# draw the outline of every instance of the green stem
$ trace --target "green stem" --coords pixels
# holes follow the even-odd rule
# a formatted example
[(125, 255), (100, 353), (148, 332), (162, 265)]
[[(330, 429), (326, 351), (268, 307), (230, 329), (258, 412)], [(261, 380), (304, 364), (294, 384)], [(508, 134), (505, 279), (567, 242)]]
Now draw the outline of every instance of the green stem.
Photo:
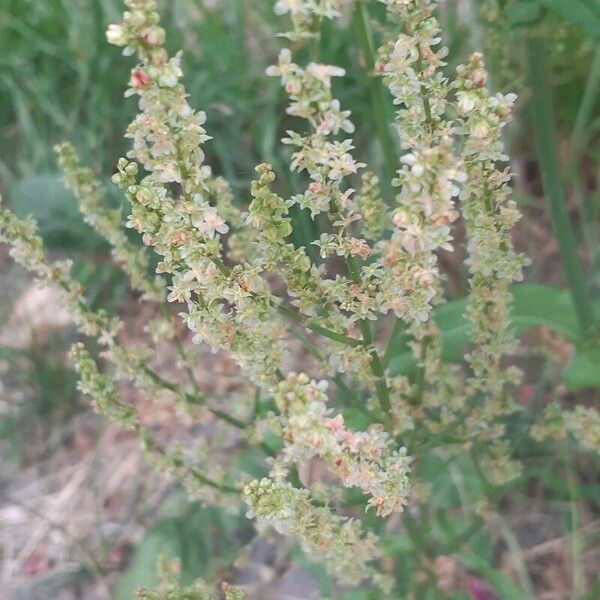
[[(424, 111), (427, 124), (428, 124), (433, 128), (435, 124), (432, 115), (431, 107), (429, 98), (427, 94), (422, 85), (420, 85), (419, 88)], [(420, 47), (419, 49), (419, 55), (416, 61), (417, 73), (422, 74), (423, 72), (423, 62)]]
[(582, 334), (589, 338), (594, 324), (594, 314), (586, 283), (586, 277), (581, 260), (578, 254), (576, 238), (567, 213), (564, 188), (561, 180), (559, 159), (555, 131), (554, 112), (548, 67), (546, 61), (546, 50), (542, 39), (532, 35), (527, 40), (528, 77), (532, 93), (531, 107), (532, 119), (538, 158), (542, 173), (544, 189), (549, 201), (549, 209), (565, 275), (570, 288)]
[(376, 57), (376, 52), (373, 41), (370, 18), (366, 2), (360, 0), (355, 3), (354, 22), (358, 41), (369, 77), (369, 89), (373, 120), (383, 155), (385, 180), (385, 184), (387, 187), (395, 176), (397, 166), (396, 152), (387, 118), (388, 108), (383, 88), (379, 79), (374, 76)]
[(154, 453), (159, 455), (172, 464), (177, 467), (182, 467), (188, 471), (197, 481), (212, 488), (217, 489), (225, 493), (230, 493), (241, 494), (242, 490), (239, 488), (217, 482), (208, 476), (197, 470), (179, 457), (177, 460), (169, 459), (169, 452), (157, 445), (147, 429), (138, 422), (133, 428), (143, 442), (146, 452)]
[(420, 357), (419, 360), (420, 364), (417, 371), (416, 380), (416, 393), (414, 401), (415, 405), (418, 406), (422, 405), (425, 388), (425, 378), (426, 372), (425, 361), (427, 357), (427, 351), (432, 340), (430, 336), (425, 336), (421, 341)]
[(319, 325), (311, 320), (305, 321), (304, 317), (298, 312), (290, 308), (280, 304), (276, 306), (276, 310), (281, 314), (295, 321), (304, 325), (308, 329), (324, 337), (352, 347), (357, 347), (363, 345), (363, 341), (327, 329)]
[(396, 346), (399, 338), (404, 334), (406, 326), (404, 322), (400, 318), (396, 317), (394, 323), (393, 329), (388, 340), (384, 354), (383, 358), (383, 362), (386, 367), (389, 365), (389, 362), (392, 357), (397, 349)]
[[(331, 377), (339, 391), (348, 400), (350, 404), (358, 409), (366, 416), (372, 418), (371, 414), (365, 407), (356, 393), (348, 387), (339, 373)], [(291, 335), (297, 339), (310, 354), (326, 366), (327, 366), (327, 359), (318, 348), (304, 333), (293, 327), (289, 327), (288, 330)]]
[[(144, 372), (156, 385), (168, 390), (182, 398), (188, 403), (197, 405), (204, 404), (204, 397), (188, 393), (181, 389), (180, 385), (168, 381), (148, 367), (144, 367)], [(245, 429), (247, 425), (240, 420), (218, 409), (206, 406), (207, 410), (216, 417), (226, 422), (239, 429)]]
[(218, 490), (224, 493), (233, 494), (241, 494), (243, 490), (239, 488), (224, 484), (220, 484), (211, 479), (192, 467), (188, 466), (187, 467), (194, 478), (201, 483), (208, 486)]
[[(368, 349), (371, 357), (370, 366), (370, 370), (376, 379), (375, 384), (377, 394), (380, 406), (384, 414), (386, 424), (391, 431), (392, 427), (391, 407), (388, 386), (385, 377), (385, 369), (375, 346), (369, 323), (366, 319), (360, 319), (359, 326), (362, 337), (362, 342), (366, 349)], [(359, 285), (361, 284), (361, 276), (354, 258), (351, 256), (346, 258), (347, 268), (353, 282)]]
[(589, 73), (581, 100), (571, 138), (571, 142), (573, 154), (576, 156), (581, 152), (588, 136), (588, 128), (596, 100), (600, 91), (600, 46), (598, 46), (594, 53)]
[(582, 557), (584, 553), (584, 546), (581, 531), (581, 520), (579, 508), (579, 492), (575, 476), (570, 446), (567, 442), (564, 459), (565, 463), (567, 486), (569, 497), (569, 504), (571, 520), (571, 535), (569, 539), (570, 552), (571, 556), (572, 590), (574, 598), (578, 598), (583, 594), (585, 585), (585, 575), (583, 569), (583, 564)]
[(600, 253), (600, 248), (597, 238), (597, 231), (591, 204), (586, 197), (586, 192), (579, 173), (580, 160), (589, 136), (589, 127), (593, 109), (600, 91), (600, 46), (598, 46), (593, 56), (592, 62), (578, 111), (571, 137), (571, 144), (569, 165), (566, 179), (571, 184), (573, 193), (577, 201), (579, 212), (579, 221), (590, 256), (591, 262), (595, 261)]
[[(357, 347), (363, 345), (362, 341), (328, 329), (319, 325), (311, 320), (307, 321), (303, 315), (294, 309), (278, 304), (272, 303), (275, 309), (281, 314), (291, 319), (296, 322), (303, 324), (307, 328), (322, 336), (352, 347)], [(214, 255), (211, 259), (224, 276), (230, 276), (230, 268), (218, 257)], [(252, 297), (256, 298), (258, 294), (251, 292)]]
[(371, 346), (370, 354), (371, 358), (370, 367), (371, 371), (376, 378), (375, 385), (379, 403), (388, 423), (388, 427), (391, 427), (391, 406), (388, 387), (385, 378), (384, 369), (378, 354), (371, 341), (367, 341), (366, 332), (370, 331), (368, 323), (364, 321), (364, 329), (361, 321), (361, 328), (365, 341), (365, 345)]
[[(177, 335), (174, 335), (174, 344), (177, 352), (180, 358), (189, 381), (198, 396), (203, 396), (203, 393), (197, 381), (193, 371), (190, 358), (181, 341)], [(166, 305), (160, 302), (159, 309), (163, 317), (171, 323), (171, 316)]]

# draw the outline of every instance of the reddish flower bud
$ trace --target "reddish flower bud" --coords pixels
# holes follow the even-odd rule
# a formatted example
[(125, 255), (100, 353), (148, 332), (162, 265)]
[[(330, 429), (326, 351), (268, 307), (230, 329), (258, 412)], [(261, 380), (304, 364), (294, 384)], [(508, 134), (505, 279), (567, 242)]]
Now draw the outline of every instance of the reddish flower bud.
[(135, 88), (141, 88), (147, 86), (150, 82), (150, 78), (146, 72), (136, 69), (131, 72), (131, 77), (130, 84)]

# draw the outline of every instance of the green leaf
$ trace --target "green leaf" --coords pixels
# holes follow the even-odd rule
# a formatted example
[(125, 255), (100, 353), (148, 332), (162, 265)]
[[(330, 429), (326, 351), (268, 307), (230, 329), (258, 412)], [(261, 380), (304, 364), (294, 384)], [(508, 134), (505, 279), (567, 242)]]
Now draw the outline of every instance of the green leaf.
[(25, 177), (11, 187), (8, 194), (11, 210), (20, 218), (32, 216), (38, 221), (39, 231), (46, 245), (51, 248), (65, 250), (92, 250), (104, 246), (97, 234), (91, 232), (90, 228), (83, 223), (77, 207), (77, 202), (72, 193), (65, 188), (60, 173), (47, 173)]
[[(519, 335), (536, 326), (545, 326), (562, 335), (574, 343), (580, 339), (579, 328), (570, 293), (550, 287), (534, 284), (519, 284), (512, 287), (513, 299), (510, 324), (515, 334)], [(434, 309), (433, 317), (442, 334), (442, 357), (445, 362), (452, 362), (459, 360), (470, 343), (471, 333), (471, 325), (464, 316), (467, 299), (458, 299)], [(405, 351), (389, 359), (389, 370), (392, 375), (413, 373), (417, 362), (410, 351)]]
[(134, 553), (131, 563), (125, 573), (119, 581), (115, 593), (115, 600), (131, 600), (134, 596), (135, 589), (139, 586), (153, 588), (158, 583), (156, 569), (158, 558), (162, 555), (166, 558), (171, 559), (178, 558), (182, 560), (185, 553), (185, 530), (180, 519), (171, 518), (161, 520), (154, 524), (148, 531)]
[(235, 547), (240, 542), (235, 539), (241, 519), (231, 515), (226, 515), (217, 508), (205, 508), (194, 502), (186, 508), (183, 515), (161, 518), (149, 529), (135, 551), (129, 567), (118, 582), (114, 596), (115, 600), (132, 600), (135, 587), (142, 586), (153, 589), (157, 584), (156, 570), (158, 558), (162, 555), (169, 559), (179, 558), (181, 562), (181, 570), (180, 577), (182, 585), (189, 585), (198, 578), (207, 575), (211, 568), (213, 559), (220, 557), (229, 557), (233, 555)]
[[(418, 474), (421, 479), (428, 482), (432, 489), (430, 503), (433, 508), (445, 510), (460, 506), (464, 503), (473, 504), (480, 500), (484, 491), (472, 460), (468, 453), (459, 455), (451, 459), (442, 459), (431, 452), (422, 455), (418, 469)], [(460, 490), (455, 477), (456, 473), (460, 475)], [(455, 523), (460, 529), (460, 522)]]
[(540, 19), (542, 14), (541, 7), (537, 0), (526, 0), (510, 5), (506, 11), (506, 17), (511, 25), (515, 27), (532, 25)]
[(562, 335), (574, 342), (580, 340), (580, 330), (570, 293), (547, 286), (532, 284), (521, 284), (512, 287), (513, 301), (511, 313), (511, 322), (516, 333), (520, 334), (535, 326), (545, 326)]
[(592, 346), (594, 347), (585, 348), (577, 352), (563, 374), (563, 380), (565, 384), (570, 391), (577, 391), (584, 388), (600, 386), (600, 346)]
[(593, 39), (600, 40), (600, 4), (595, 0), (539, 0), (540, 4), (560, 15), (564, 20), (580, 27), (586, 35)]

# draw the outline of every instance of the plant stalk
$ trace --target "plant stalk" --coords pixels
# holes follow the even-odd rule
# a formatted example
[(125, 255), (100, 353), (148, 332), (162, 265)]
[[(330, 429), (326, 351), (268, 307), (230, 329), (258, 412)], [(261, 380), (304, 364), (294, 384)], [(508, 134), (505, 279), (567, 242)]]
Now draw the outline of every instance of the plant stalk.
[(387, 117), (388, 110), (383, 88), (379, 79), (375, 75), (376, 53), (371, 28), (370, 18), (366, 2), (360, 0), (355, 3), (354, 22), (358, 40), (362, 55), (368, 74), (369, 91), (373, 118), (376, 132), (383, 155), (385, 181), (387, 187), (395, 176), (397, 165), (396, 152)]
[(586, 192), (579, 170), (581, 160), (587, 142), (589, 138), (589, 129), (593, 114), (593, 110), (600, 91), (600, 44), (594, 52), (588, 76), (581, 100), (571, 137), (570, 159), (566, 178), (577, 201), (579, 212), (579, 222), (590, 257), (590, 261), (594, 263), (600, 254), (600, 246), (597, 236), (597, 230), (592, 207)]
[(576, 238), (567, 212), (565, 193), (560, 173), (560, 165), (556, 138), (553, 102), (544, 42), (541, 38), (531, 35), (527, 41), (527, 54), (528, 78), (532, 94), (531, 103), (531, 114), (538, 159), (542, 173), (544, 191), (548, 198), (550, 214), (563, 268), (572, 296), (580, 328), (584, 337), (591, 335), (595, 320), (591, 300), (588, 291), (584, 269), (578, 253)]
[[(369, 322), (365, 319), (362, 319), (358, 322), (362, 337), (362, 343), (369, 352), (371, 357), (370, 366), (370, 370), (376, 379), (375, 382), (377, 397), (387, 425), (390, 430), (393, 429), (393, 422), (391, 412), (391, 406), (388, 387), (385, 375), (385, 369), (382, 362), (374, 342)], [(359, 285), (361, 284), (361, 279), (360, 272), (354, 258), (350, 256), (346, 258), (346, 263), (348, 271), (353, 282)]]

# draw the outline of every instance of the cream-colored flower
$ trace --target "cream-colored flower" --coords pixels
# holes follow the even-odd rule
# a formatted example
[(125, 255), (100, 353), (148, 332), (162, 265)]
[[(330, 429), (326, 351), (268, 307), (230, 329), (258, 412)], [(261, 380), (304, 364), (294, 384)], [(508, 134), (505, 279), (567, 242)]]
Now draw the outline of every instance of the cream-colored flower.
[(311, 62), (306, 68), (307, 73), (308, 73), (328, 87), (331, 85), (331, 77), (341, 77), (345, 76), (345, 71), (343, 68), (333, 65), (329, 65)]

